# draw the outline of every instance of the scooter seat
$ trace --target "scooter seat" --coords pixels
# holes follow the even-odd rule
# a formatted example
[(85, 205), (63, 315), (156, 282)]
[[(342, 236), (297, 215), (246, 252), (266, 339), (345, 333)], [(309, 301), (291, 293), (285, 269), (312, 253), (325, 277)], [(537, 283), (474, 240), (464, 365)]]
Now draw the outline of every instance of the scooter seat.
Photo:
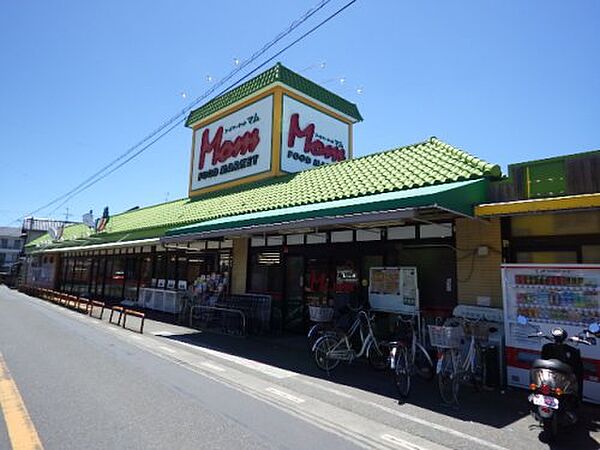
[(557, 359), (536, 359), (532, 364), (532, 369), (546, 369), (555, 371), (563, 373), (568, 375), (573, 373), (573, 369), (567, 364)]

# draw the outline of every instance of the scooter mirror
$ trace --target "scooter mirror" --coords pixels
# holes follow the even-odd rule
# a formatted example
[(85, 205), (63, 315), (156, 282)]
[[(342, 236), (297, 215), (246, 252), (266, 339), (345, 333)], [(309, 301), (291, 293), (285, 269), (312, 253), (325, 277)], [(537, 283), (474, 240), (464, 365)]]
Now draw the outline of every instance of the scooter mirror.
[(527, 317), (523, 316), (524, 315), (519, 315), (517, 318), (517, 323), (521, 325), (527, 325), (528, 321)]
[(599, 324), (595, 322), (589, 325), (588, 330), (592, 333), (596, 334), (600, 332), (600, 324)]

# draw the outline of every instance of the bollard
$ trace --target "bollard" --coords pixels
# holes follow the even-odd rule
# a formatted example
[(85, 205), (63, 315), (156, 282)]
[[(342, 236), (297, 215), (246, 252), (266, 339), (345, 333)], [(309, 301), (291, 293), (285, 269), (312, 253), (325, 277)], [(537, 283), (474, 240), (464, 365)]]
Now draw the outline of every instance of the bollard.
[(128, 315), (137, 317), (141, 319), (141, 321), (139, 333), (143, 335), (143, 331), (145, 319), (145, 313), (129, 309), (125, 309), (123, 319), (123, 328), (130, 330), (132, 330), (130, 328), (126, 328), (126, 320), (128, 316)]
[(117, 312), (119, 313), (119, 317), (117, 322), (115, 323), (120, 326), (121, 324), (121, 319), (124, 313), (124, 308), (120, 306), (114, 306), (111, 308), (111, 312), (109, 318), (109, 323), (113, 324), (113, 315), (116, 311)]
[(79, 297), (78, 299), (77, 306), (77, 310), (80, 311), (81, 311), (82, 307), (81, 309), (82, 303), (85, 308), (85, 314), (87, 315), (89, 312), (90, 301), (87, 299), (83, 297)]
[(73, 295), (68, 295), (67, 298), (67, 302), (66, 306), (72, 308), (76, 308), (78, 304), (78, 297), (77, 297)]
[[(103, 320), (103, 315), (105, 307), (105, 303), (103, 302), (92, 300), (90, 305), (89, 312), (90, 317), (96, 318), (100, 320)], [(96, 307), (100, 308), (100, 314), (99, 316), (95, 316), (93, 312), (94, 307)]]

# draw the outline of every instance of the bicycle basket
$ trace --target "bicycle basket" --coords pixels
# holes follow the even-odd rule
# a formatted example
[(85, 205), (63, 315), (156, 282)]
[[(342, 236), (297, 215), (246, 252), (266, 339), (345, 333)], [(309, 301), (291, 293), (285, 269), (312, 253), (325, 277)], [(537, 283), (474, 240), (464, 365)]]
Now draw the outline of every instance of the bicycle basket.
[(309, 312), (310, 320), (314, 322), (328, 322), (332, 320), (334, 312), (334, 309), (330, 307), (325, 307), (319, 306), (309, 305)]
[(448, 327), (444, 326), (428, 325), (430, 342), (433, 347), (442, 348), (459, 348), (461, 345), (461, 341), (464, 337), (464, 333), (462, 327)]
[(468, 337), (474, 336), (475, 340), (480, 343), (484, 343), (488, 341), (490, 332), (489, 329), (490, 326), (489, 323), (476, 323), (472, 324), (468, 324), (465, 328), (465, 335)]

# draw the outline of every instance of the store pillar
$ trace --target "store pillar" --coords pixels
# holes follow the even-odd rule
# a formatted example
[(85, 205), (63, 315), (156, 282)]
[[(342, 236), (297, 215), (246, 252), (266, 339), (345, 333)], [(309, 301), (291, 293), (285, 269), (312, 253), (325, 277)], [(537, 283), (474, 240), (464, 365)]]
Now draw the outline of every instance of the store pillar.
[(248, 257), (248, 252), (249, 242), (248, 238), (235, 238), (233, 241), (232, 264), (231, 287), (231, 294), (245, 294), (246, 292)]
[(456, 220), (457, 295), (459, 304), (475, 305), (502, 308), (501, 263), (502, 259), (501, 222), (497, 218), (484, 221), (462, 218)]

